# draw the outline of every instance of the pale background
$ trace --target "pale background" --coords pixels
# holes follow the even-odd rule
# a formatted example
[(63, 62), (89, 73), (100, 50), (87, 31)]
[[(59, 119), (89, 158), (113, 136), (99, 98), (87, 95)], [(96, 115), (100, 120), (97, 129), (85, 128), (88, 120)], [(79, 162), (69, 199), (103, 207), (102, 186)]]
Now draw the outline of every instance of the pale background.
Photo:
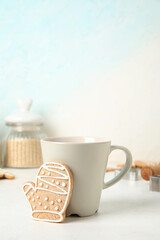
[[(95, 136), (102, 136), (112, 139), (113, 143), (127, 146), (132, 152), (134, 159), (160, 161), (160, 0), (136, 0), (132, 1), (124, 0), (104, 0), (69, 0), (0, 0), (0, 135), (2, 139), (7, 132), (4, 121), (5, 116), (16, 110), (16, 99), (20, 97), (31, 97), (34, 102), (32, 111), (42, 114), (45, 120), (45, 127), (50, 136), (84, 135)], [(120, 153), (114, 153), (111, 158), (118, 160), (123, 158)]]

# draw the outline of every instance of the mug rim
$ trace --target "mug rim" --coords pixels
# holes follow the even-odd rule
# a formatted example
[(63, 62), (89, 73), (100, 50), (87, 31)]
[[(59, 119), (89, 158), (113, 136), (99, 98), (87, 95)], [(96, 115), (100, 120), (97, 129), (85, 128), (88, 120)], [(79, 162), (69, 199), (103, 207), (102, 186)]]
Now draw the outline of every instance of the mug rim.
[(82, 136), (67, 136), (63, 137), (46, 137), (42, 139), (41, 138), (41, 142), (48, 142), (56, 144), (98, 144), (107, 143), (111, 143), (111, 141), (104, 137), (98, 137)]

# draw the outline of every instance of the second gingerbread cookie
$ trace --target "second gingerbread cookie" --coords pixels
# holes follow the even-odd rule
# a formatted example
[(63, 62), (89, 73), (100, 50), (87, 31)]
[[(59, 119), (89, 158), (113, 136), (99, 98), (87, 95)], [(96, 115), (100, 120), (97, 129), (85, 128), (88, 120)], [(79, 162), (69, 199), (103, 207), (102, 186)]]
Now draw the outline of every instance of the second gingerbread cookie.
[(69, 168), (64, 164), (57, 162), (49, 162), (42, 165), (39, 170), (37, 176), (35, 184), (31, 182), (26, 182), (23, 186), (23, 190), (31, 206), (32, 210), (32, 215), (33, 219), (42, 221), (57, 222), (63, 222), (65, 218), (66, 212), (67, 207), (69, 203), (72, 191), (73, 185), (73, 179), (72, 174)]

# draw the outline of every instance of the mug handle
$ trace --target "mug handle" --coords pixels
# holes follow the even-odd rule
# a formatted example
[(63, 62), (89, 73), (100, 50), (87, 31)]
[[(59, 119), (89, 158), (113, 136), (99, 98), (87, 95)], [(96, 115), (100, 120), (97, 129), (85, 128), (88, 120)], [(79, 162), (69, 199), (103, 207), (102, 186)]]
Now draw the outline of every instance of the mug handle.
[(121, 150), (125, 152), (126, 158), (126, 162), (124, 166), (121, 170), (119, 174), (112, 179), (103, 184), (103, 189), (105, 189), (113, 185), (122, 179), (125, 174), (126, 176), (126, 174), (129, 170), (131, 168), (132, 162), (132, 156), (129, 150), (126, 148), (122, 146), (114, 145), (112, 145), (111, 147), (110, 154), (113, 151), (119, 149), (117, 150)]

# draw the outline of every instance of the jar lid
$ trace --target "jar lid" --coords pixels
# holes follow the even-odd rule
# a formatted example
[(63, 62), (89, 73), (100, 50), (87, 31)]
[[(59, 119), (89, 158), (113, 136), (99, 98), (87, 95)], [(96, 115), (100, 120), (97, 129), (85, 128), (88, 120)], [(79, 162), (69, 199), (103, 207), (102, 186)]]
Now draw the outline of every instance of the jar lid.
[(30, 112), (29, 111), (31, 107), (32, 103), (32, 99), (18, 99), (17, 102), (19, 109), (19, 111), (13, 114), (8, 116), (5, 118), (5, 122), (6, 124), (11, 126), (12, 125), (29, 125), (27, 124), (36, 125), (41, 125), (43, 124), (43, 120), (41, 116)]

